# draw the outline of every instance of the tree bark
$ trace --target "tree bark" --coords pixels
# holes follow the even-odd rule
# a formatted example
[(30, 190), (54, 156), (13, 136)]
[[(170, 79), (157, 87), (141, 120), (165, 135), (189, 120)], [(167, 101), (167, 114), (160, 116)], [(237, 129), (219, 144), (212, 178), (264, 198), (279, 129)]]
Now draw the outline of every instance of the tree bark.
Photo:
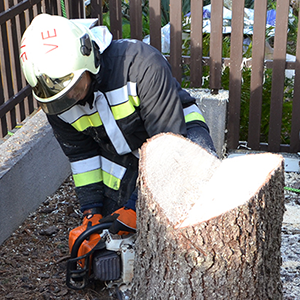
[(138, 229), (136, 245), (135, 270), (133, 292), (133, 299), (169, 299), (198, 299), (248, 299), (282, 299), (282, 287), (280, 277), (281, 255), (281, 228), (284, 210), (284, 169), (282, 156), (269, 153), (250, 155), (228, 159), (221, 161), (196, 144), (182, 137), (170, 133), (157, 135), (144, 144), (140, 152), (139, 187), (139, 198), (137, 202), (137, 219)]

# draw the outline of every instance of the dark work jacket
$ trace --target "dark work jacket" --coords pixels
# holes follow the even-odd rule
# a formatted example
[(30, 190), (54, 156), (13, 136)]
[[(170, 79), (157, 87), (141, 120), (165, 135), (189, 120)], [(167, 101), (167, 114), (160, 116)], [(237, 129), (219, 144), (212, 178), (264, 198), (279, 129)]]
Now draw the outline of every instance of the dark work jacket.
[[(86, 101), (77, 104), (66, 112), (59, 115), (48, 115), (48, 119), (53, 129), (55, 136), (71, 163), (74, 178), (79, 178), (85, 176), (93, 179), (75, 181), (77, 195), (82, 207), (99, 206), (107, 205), (108, 202), (113, 201), (119, 206), (123, 205), (128, 199), (135, 188), (138, 166), (137, 149), (150, 137), (163, 132), (170, 132), (186, 136), (186, 127), (183, 108), (191, 106), (196, 101), (186, 91), (182, 90), (178, 82), (173, 78), (170, 67), (166, 59), (154, 48), (142, 42), (134, 40), (118, 40), (112, 42), (108, 48), (101, 54), (101, 65), (99, 73), (93, 77), (93, 92)], [(112, 112), (116, 123), (113, 127), (118, 127), (124, 139), (125, 149), (118, 149), (112, 141), (111, 132), (105, 124), (105, 116), (101, 115), (102, 110), (100, 102)], [(121, 167), (122, 174), (107, 174), (108, 170), (103, 170), (102, 165), (110, 170), (112, 166)], [(99, 169), (104, 175), (95, 175), (95, 169)], [(95, 168), (86, 167), (89, 163)], [(112, 163), (111, 167), (106, 167), (108, 163)], [(101, 158), (98, 166), (97, 157)]]

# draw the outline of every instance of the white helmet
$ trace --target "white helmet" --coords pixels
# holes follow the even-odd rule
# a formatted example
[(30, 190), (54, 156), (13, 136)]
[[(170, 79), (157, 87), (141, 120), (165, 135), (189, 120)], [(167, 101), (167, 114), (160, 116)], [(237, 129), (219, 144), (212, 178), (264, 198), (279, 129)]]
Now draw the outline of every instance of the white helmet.
[(34, 18), (31, 24), (25, 31), (21, 41), (20, 58), (22, 68), (26, 79), (33, 89), (33, 94), (43, 109), (48, 114), (58, 114), (63, 112), (73, 106), (78, 100), (70, 98), (67, 95), (74, 85), (78, 82), (85, 71), (89, 71), (93, 74), (98, 74), (100, 67), (99, 50), (89, 29), (80, 24), (60, 16), (53, 16), (46, 14), (40, 14)]

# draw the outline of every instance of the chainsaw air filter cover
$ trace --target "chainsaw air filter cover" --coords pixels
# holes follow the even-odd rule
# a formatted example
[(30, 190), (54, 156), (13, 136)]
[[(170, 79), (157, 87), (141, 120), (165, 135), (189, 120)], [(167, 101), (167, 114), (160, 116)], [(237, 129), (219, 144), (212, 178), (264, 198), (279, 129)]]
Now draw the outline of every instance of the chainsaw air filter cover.
[(95, 279), (97, 279), (101, 281), (111, 281), (119, 279), (121, 276), (121, 260), (119, 255), (114, 251), (105, 250), (103, 251), (99, 251), (98, 253), (94, 254), (93, 263), (93, 271)]

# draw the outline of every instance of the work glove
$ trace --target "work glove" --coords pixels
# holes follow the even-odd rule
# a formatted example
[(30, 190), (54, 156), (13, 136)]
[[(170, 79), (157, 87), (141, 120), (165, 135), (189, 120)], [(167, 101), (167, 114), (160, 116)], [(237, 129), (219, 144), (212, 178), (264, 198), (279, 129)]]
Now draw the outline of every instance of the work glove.
[(109, 229), (110, 233), (117, 234), (121, 235), (125, 234), (134, 233), (136, 232), (136, 212), (132, 209), (124, 207), (122, 207), (116, 211), (106, 217), (105, 217), (100, 220), (100, 224), (105, 223), (111, 222), (113, 223)]
[[(83, 212), (83, 220), (82, 225), (79, 226), (70, 231), (69, 236), (69, 244), (70, 254), (71, 252), (74, 244), (76, 240), (80, 235), (82, 233), (92, 226), (99, 224), (100, 220), (102, 219), (102, 215), (100, 212), (100, 208), (93, 208), (87, 210)], [(93, 249), (99, 241), (100, 239), (100, 235), (96, 233), (91, 235), (88, 239), (83, 242), (79, 248), (77, 256), (79, 257), (80, 256), (84, 255)]]

